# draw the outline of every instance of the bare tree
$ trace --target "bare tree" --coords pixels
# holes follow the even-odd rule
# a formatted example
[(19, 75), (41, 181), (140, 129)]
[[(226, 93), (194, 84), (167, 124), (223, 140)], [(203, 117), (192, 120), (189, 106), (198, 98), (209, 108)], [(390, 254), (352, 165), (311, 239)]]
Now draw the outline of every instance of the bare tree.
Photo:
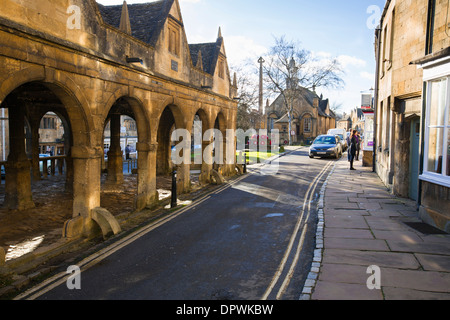
[(275, 44), (270, 50), (269, 55), (265, 60), (263, 67), (267, 89), (274, 94), (282, 96), (289, 123), (289, 145), (291, 145), (292, 116), (295, 99), (304, 92), (304, 89), (315, 89), (320, 87), (329, 88), (337, 88), (343, 86), (343, 81), (341, 75), (343, 72), (337, 59), (320, 60), (294, 42), (288, 41), (283, 36), (279, 38), (275, 38)]
[(254, 69), (248, 62), (245, 66), (234, 67), (233, 69), (237, 71), (238, 100), (239, 98), (237, 114), (237, 128), (242, 129), (245, 131), (251, 128), (255, 128), (255, 124), (261, 121), (261, 116), (254, 107), (258, 104), (258, 85)]

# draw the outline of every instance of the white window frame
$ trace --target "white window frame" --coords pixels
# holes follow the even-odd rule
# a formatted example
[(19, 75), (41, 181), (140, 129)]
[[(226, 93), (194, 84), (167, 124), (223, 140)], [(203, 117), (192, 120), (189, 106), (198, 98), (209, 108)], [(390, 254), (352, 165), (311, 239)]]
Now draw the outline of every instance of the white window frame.
[(312, 131), (312, 119), (310, 117), (306, 117), (305, 119), (304, 117), (304, 128), (303, 132), (306, 133), (311, 133)]
[[(418, 177), (422, 180), (441, 185), (450, 188), (450, 176), (446, 176), (447, 168), (448, 142), (448, 137), (450, 129), (449, 119), (450, 109), (450, 62), (447, 57), (446, 61), (438, 61), (421, 66), (424, 68), (424, 81), (426, 85), (426, 96), (424, 96), (426, 106), (425, 110), (424, 137), (423, 173)], [(428, 165), (429, 143), (430, 122), (431, 86), (431, 82), (447, 79), (445, 110), (444, 117), (445, 121), (443, 126), (432, 126), (435, 127), (444, 129), (443, 136), (443, 146), (442, 173), (428, 172)]]

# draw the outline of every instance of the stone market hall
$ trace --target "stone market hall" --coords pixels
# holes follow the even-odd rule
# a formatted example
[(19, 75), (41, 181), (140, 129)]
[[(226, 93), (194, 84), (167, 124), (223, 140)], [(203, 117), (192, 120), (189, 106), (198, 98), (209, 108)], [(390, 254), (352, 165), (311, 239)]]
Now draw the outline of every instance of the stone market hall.
[[(128, 116), (136, 121), (137, 141), (137, 166), (136, 191), (133, 197), (133, 210), (142, 210), (158, 202), (157, 180), (161, 176), (170, 176), (173, 166), (171, 159), (171, 134), (174, 129), (185, 129), (192, 133), (194, 120), (201, 120), (203, 132), (214, 128), (222, 131), (225, 138), (227, 129), (235, 129), (237, 105), (235, 76), (230, 76), (222, 33), (218, 26), (218, 38), (210, 43), (188, 44), (178, 0), (164, 0), (143, 4), (104, 6), (92, 0), (2, 0), (0, 12), (0, 107), (8, 113), (7, 123), (9, 151), (3, 164), (5, 169), (3, 215), (12, 215), (37, 206), (32, 186), (43, 179), (50, 179), (52, 175), (42, 174), (42, 159), (39, 155), (39, 127), (42, 117), (49, 112), (60, 117), (64, 130), (64, 154), (54, 155), (50, 160), (57, 172), (63, 173), (65, 192), (71, 195), (68, 206), (71, 213), (63, 226), (63, 235), (69, 239), (92, 235), (94, 230), (111, 230), (116, 233), (121, 231), (116, 219), (101, 203), (102, 190), (112, 190), (118, 194), (124, 190), (122, 165), (123, 151), (120, 145), (120, 116)], [(235, 175), (235, 163), (225, 163), (219, 167), (204, 162), (200, 167), (199, 181), (209, 183), (216, 171), (225, 176)], [(191, 187), (190, 164), (187, 162), (177, 166), (177, 192), (188, 193)], [(107, 124), (110, 136), (106, 170), (102, 170), (105, 161), (104, 134)], [(235, 152), (235, 141), (227, 141), (215, 152)], [(203, 140), (203, 150), (212, 142)]]

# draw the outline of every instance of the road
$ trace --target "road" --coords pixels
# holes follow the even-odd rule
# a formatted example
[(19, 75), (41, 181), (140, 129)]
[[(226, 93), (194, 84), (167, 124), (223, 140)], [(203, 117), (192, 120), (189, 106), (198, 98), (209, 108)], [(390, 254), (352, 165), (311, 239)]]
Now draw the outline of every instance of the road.
[[(68, 274), (64, 272), (17, 298), (58, 300), (83, 299), (100, 299), (201, 300), (295, 300), (299, 297), (312, 261), (316, 222), (316, 203), (320, 188), (334, 160), (326, 159), (309, 159), (307, 149), (303, 148), (280, 158), (278, 167), (274, 164), (262, 167), (275, 169), (270, 176), (259, 170), (239, 178), (196, 201), (190, 206), (174, 211), (160, 220), (148, 225), (77, 264), (82, 274), (67, 281)], [(80, 287), (71, 290), (66, 286), (69, 282)]]

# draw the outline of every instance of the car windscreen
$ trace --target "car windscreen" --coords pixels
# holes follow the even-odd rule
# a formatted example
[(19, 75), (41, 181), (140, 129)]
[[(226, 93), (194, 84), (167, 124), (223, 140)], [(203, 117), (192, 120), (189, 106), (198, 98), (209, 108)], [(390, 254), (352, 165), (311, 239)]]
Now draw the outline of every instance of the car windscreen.
[(328, 136), (321, 136), (323, 137), (318, 137), (314, 142), (314, 144), (329, 144), (331, 145), (336, 144), (336, 141), (334, 137)]

